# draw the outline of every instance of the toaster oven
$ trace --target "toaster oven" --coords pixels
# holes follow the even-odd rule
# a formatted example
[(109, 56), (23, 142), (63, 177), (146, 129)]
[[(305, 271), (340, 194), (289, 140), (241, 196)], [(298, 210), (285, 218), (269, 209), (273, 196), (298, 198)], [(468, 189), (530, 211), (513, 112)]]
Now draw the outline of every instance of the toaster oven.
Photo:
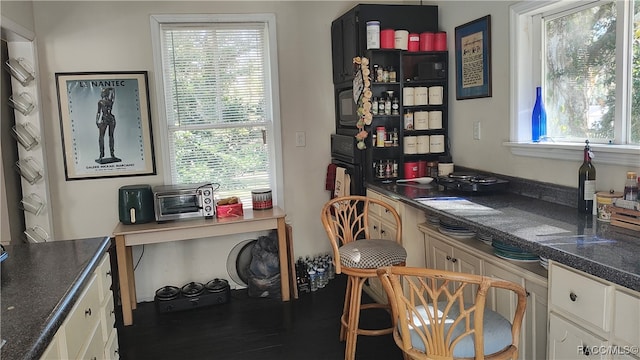
[(157, 186), (153, 188), (155, 217), (158, 222), (198, 217), (211, 218), (215, 217), (214, 186), (210, 183), (197, 183), (195, 184), (169, 185)]

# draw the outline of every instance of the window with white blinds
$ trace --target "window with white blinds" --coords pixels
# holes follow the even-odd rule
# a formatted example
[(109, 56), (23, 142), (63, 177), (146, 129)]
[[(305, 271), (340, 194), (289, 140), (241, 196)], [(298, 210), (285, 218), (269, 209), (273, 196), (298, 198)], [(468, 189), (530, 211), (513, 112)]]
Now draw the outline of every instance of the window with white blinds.
[(274, 30), (267, 21), (227, 21), (219, 16), (211, 22), (196, 17), (191, 21), (163, 21), (157, 17), (157, 55), (156, 64), (161, 60), (161, 73), (156, 76), (162, 82), (159, 94), (164, 95), (164, 112), (166, 119), (166, 146), (167, 164), (171, 182), (175, 184), (205, 182), (220, 184), (219, 197), (238, 196), (246, 206), (251, 206), (251, 190), (276, 187), (276, 162), (275, 130), (273, 85), (274, 77), (271, 71), (271, 61), (275, 46), (270, 46), (269, 32)]

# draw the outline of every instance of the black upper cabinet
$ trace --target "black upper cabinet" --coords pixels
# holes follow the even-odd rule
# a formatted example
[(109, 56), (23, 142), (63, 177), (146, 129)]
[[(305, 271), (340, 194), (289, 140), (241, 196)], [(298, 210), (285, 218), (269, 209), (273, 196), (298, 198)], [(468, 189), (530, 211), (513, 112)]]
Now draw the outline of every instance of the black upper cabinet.
[(411, 33), (432, 32), (438, 31), (438, 7), (433, 5), (393, 5), (361, 4), (356, 6), (332, 22), (331, 31), (332, 43), (333, 77), (334, 84), (345, 82), (353, 79), (354, 69), (352, 61), (355, 56), (364, 56), (366, 51), (366, 22), (374, 20), (380, 21), (381, 29), (407, 30)]
[(357, 18), (355, 10), (351, 10), (333, 22), (331, 27), (332, 47), (333, 79), (334, 83), (339, 83), (353, 78), (353, 67), (352, 59), (357, 56), (359, 50), (357, 30)]

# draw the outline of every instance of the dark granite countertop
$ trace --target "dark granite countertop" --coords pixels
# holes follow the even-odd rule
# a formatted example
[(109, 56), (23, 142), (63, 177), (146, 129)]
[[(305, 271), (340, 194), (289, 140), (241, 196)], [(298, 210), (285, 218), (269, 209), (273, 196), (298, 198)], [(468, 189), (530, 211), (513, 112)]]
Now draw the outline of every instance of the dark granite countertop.
[(1, 263), (0, 273), (1, 281), (0, 293), (1, 301), (0, 336), (7, 342), (0, 350), (0, 359), (39, 359), (75, 303), (90, 275), (96, 268), (99, 261), (108, 249), (110, 242), (109, 237), (64, 241), (53, 241), (44, 243), (11, 245), (5, 246), (9, 257)]
[(437, 184), (422, 185), (412, 184), (377, 184), (366, 184), (371, 189), (421, 209), (429, 216), (445, 217), (452, 223), (464, 226), (479, 233), (484, 233), (507, 244), (515, 246), (636, 291), (640, 291), (640, 233), (614, 226), (606, 222), (599, 221), (592, 215), (579, 215), (576, 208), (505, 191), (498, 193), (482, 194), (439, 189)]

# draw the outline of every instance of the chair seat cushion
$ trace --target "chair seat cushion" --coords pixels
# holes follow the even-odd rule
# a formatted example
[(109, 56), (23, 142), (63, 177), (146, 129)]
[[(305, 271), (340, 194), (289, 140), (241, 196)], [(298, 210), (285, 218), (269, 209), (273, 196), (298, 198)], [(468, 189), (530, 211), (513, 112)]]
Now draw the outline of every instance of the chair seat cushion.
[[(487, 355), (496, 353), (501, 351), (512, 344), (511, 323), (504, 317), (496, 312), (489, 309), (485, 308), (484, 313), (483, 325), (484, 341), (484, 354)], [(453, 354), (454, 358), (473, 358), (475, 355), (475, 341), (474, 334), (472, 333), (462, 338), (459, 343), (455, 346)], [(425, 346), (415, 329), (410, 326), (411, 340), (412, 346), (417, 350), (425, 352)], [(451, 326), (448, 322), (453, 323), (459, 314), (459, 308), (454, 304), (447, 315), (447, 319), (445, 323), (445, 335)], [(453, 331), (451, 338), (453, 340), (465, 331), (464, 321), (461, 321)], [(429, 327), (427, 312), (423, 306), (417, 306), (416, 309)], [(440, 302), (438, 306), (438, 317), (442, 317), (442, 311), (446, 306), (446, 302)], [(413, 323), (420, 328), (420, 322), (414, 314)], [(474, 328), (474, 321), (472, 316), (471, 321), (471, 327)], [(433, 315), (433, 309), (430, 304), (429, 310)], [(464, 308), (468, 308), (468, 303)]]
[(362, 269), (374, 269), (387, 266), (397, 265), (405, 262), (407, 255), (406, 251), (401, 245), (394, 241), (379, 239), (367, 239), (365, 240), (359, 240), (348, 243), (339, 248), (340, 257), (340, 261), (343, 266)]

